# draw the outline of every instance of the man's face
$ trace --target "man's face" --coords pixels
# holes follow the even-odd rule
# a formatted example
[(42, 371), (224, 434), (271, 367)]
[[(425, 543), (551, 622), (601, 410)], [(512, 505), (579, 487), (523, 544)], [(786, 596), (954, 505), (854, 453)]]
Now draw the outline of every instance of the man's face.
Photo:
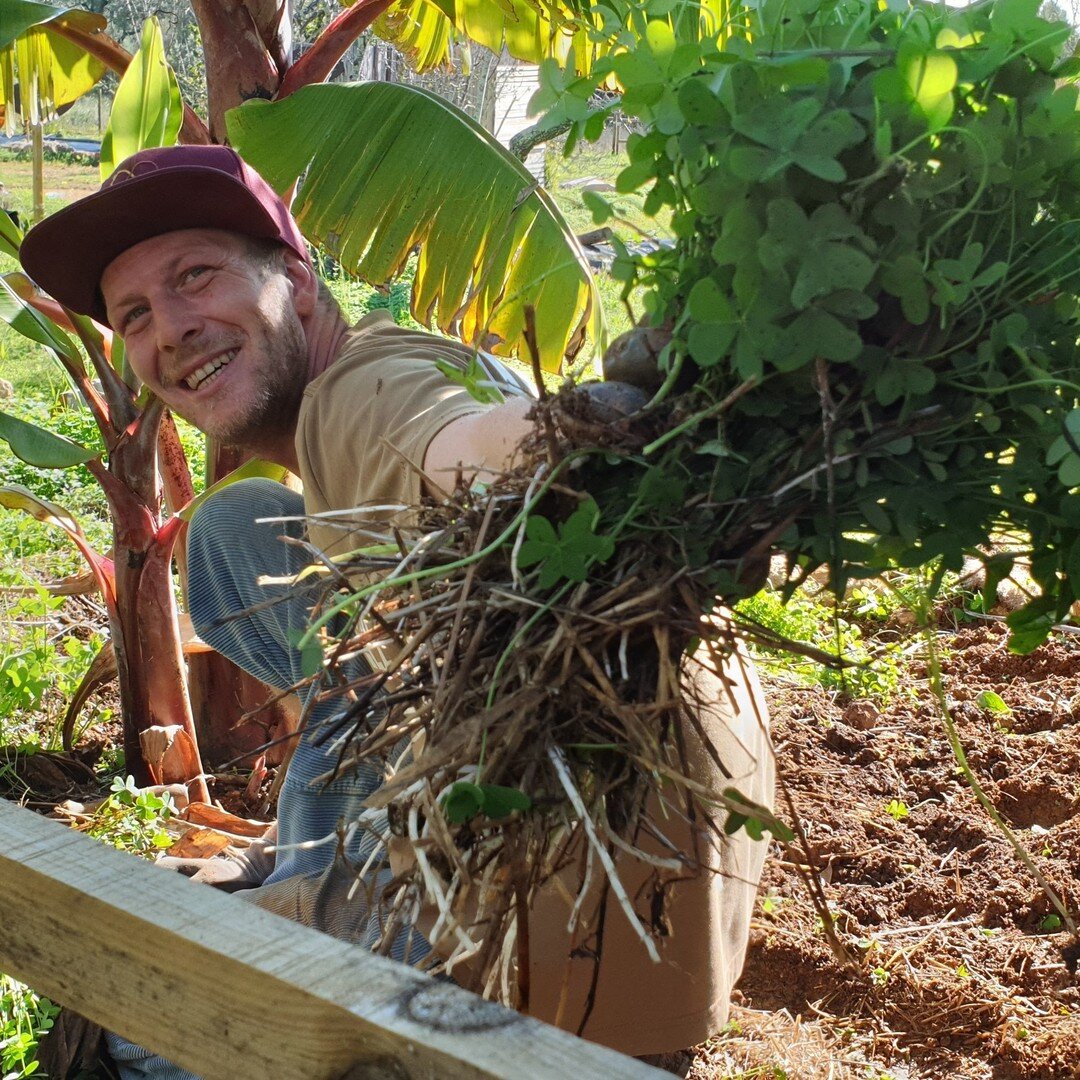
[(197, 229), (172, 232), (143, 241), (118, 256), (105, 270), (100, 284), (111, 326), (124, 340), (127, 356), (136, 375), (176, 413), (223, 443), (254, 448), (291, 440), (308, 371), (308, 348), (293, 290), (294, 260), (262, 258), (244, 237), (220, 230)]

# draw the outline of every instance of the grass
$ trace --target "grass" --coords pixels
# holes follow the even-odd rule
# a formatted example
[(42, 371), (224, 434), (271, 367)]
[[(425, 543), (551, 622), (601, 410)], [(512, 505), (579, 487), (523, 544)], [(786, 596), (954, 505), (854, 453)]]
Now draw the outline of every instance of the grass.
[[(546, 185), (575, 233), (582, 234), (597, 228), (591, 211), (585, 206), (580, 187), (567, 188), (566, 184), (590, 178), (613, 186), (618, 174), (626, 165), (625, 153), (614, 154), (601, 146), (610, 136), (604, 136), (598, 143), (581, 145), (568, 157), (562, 155), (554, 146), (549, 147), (546, 159)], [(613, 233), (625, 242), (636, 242), (647, 238), (658, 239), (669, 236), (670, 211), (662, 218), (652, 218), (642, 211), (643, 194), (621, 194), (610, 191), (599, 193), (613, 206), (616, 216), (609, 224)]]
[[(45, 181), (44, 200), (46, 215), (76, 199), (97, 190), (100, 180), (97, 164), (90, 165), (72, 161), (46, 160), (44, 170)], [(29, 160), (19, 160), (19, 155), (4, 149), (0, 154), (0, 175), (5, 186), (5, 196), (9, 204), (7, 208), (18, 212), (24, 225), (31, 220), (32, 207), (31, 164)]]

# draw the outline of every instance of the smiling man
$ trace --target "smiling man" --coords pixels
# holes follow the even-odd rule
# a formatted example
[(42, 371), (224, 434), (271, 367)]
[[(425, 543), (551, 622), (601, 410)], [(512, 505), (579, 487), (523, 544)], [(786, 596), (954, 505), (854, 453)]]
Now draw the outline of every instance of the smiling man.
[[(142, 381), (176, 412), (222, 443), (248, 447), (271, 459), (289, 453), (304, 387), (312, 374), (304, 360), (308, 352), (299, 310), (291, 300), (308, 297), (310, 266), (294, 252), (219, 230), (195, 228), (148, 239), (123, 252), (107, 266), (100, 283), (109, 323), (124, 339), (130, 362)], [(313, 306), (302, 303), (303, 316)]]
[[(259, 577), (288, 578), (304, 567), (302, 536), (330, 554), (355, 547), (348, 530), (324, 521), (298, 525), (301, 516), (365, 506), (415, 506), (450, 469), (477, 474), (506, 467), (529, 430), (532, 400), (525, 385), (498, 362), (451, 340), (395, 326), (386, 312), (373, 312), (351, 327), (312, 269), (305, 243), (285, 205), (259, 176), (226, 147), (178, 147), (142, 152), (120, 165), (99, 191), (51, 216), (29, 233), (21, 250), (24, 267), (45, 290), (69, 307), (106, 323), (123, 338), (133, 372), (172, 409), (217, 439), (287, 467), (303, 479), (303, 496), (261, 479), (234, 484), (202, 506), (189, 533), (189, 608), (203, 639), (271, 686), (285, 689), (302, 680), (300, 656), (292, 645), (309, 615), (303, 600), (257, 583)], [(574, 1030), (587, 1018), (583, 1035), (635, 1055), (661, 1055), (701, 1042), (723, 1025), (744, 954), (753, 899), (766, 848), (744, 837), (723, 838), (715, 823), (675, 821), (663, 851), (707, 848), (709, 869), (680, 881), (670, 890), (671, 935), (661, 942), (661, 964), (653, 964), (622, 920), (609, 920), (598, 982), (588, 957), (567, 961), (567, 903), (553, 888), (537, 898), (530, 923), (532, 1012)], [(372, 944), (380, 933), (375, 914), (346, 896), (357, 866), (373, 855), (373, 839), (358, 831), (340, 854), (332, 841), (338, 821), (354, 821), (381, 778), (371, 766), (326, 785), (315, 782), (338, 760), (335, 745), (315, 745), (318, 730), (340, 707), (328, 702), (313, 705), (280, 794), (274, 857), (199, 866), (196, 878), (245, 890), (244, 899), (351, 941)], [(755, 802), (772, 801), (772, 764), (764, 729), (765, 708), (751, 668), (736, 654), (726, 672), (702, 672), (703, 722), (716, 751), (691, 748), (702, 784), (716, 791), (733, 783)], [(440, 371), (436, 360), (463, 369), (476, 356), (507, 399), (499, 406), (482, 405)], [(115, 1039), (111, 1045), (125, 1076), (178, 1077), (183, 1071)], [(416, 962), (430, 950), (420, 934), (406, 929), (394, 947), (395, 958)], [(623, 866), (631, 897), (653, 870)], [(373, 859), (370, 884), (390, 872)], [(370, 670), (357, 659), (353, 677)]]

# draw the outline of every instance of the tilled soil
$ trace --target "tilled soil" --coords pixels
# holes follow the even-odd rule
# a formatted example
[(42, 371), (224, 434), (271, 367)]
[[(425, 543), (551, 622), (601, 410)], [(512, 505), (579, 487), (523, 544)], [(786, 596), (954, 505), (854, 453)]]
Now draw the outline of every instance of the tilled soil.
[[(727, 1030), (697, 1052), (691, 1080), (849, 1080), (1062, 1080), (1080, 1077), (1080, 949), (1038, 883), (976, 799), (957, 767), (939, 706), (929, 688), (925, 645), (912, 637), (906, 688), (886, 707), (791, 684), (776, 670), (763, 667), (784, 791), (777, 807), (786, 821), (798, 820), (807, 843), (773, 848), (763, 881), (746, 964)], [(1061, 636), (1026, 658), (1010, 654), (1002, 624), (985, 622), (937, 637), (950, 710), (969, 763), (985, 792), (1041, 874), (1058, 891), (1069, 912), (1080, 914), (1080, 635)], [(54, 754), (61, 773), (42, 809), (81, 786), (68, 769), (86, 764)], [(827, 900), (847, 964), (831, 948), (810, 884)], [(988, 690), (1000, 695), (1010, 712), (996, 712), (979, 699)], [(26, 777), (6, 796), (26, 799)], [(241, 798), (230, 786), (217, 794)], [(247, 817), (249, 805), (230, 807)]]
[[(882, 710), (868, 702), (846, 702), (817, 689), (794, 687), (766, 674), (779, 761), (794, 816), (781, 795), (780, 813), (799, 820), (807, 843), (774, 848), (762, 884), (747, 962), (728, 1030), (698, 1053), (692, 1077), (837, 1077), (1051, 1080), (1080, 1077), (1080, 949), (1036, 880), (976, 798), (958, 769), (939, 706), (928, 686), (925, 649), (912, 658), (906, 691)], [(1072, 914), (1080, 909), (1080, 638), (1060, 637), (1028, 657), (1010, 654), (1003, 625), (989, 621), (937, 639), (947, 701), (972, 770), (999, 814)], [(816, 874), (850, 961), (844, 964), (831, 948), (806, 882)], [(989, 690), (1000, 696), (1011, 711), (993, 711), (980, 696)]]

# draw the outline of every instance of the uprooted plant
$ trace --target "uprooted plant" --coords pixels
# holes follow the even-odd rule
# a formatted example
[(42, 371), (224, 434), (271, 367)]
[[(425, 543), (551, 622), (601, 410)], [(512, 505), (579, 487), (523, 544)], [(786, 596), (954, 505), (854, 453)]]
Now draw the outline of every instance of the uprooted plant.
[[(687, 753), (696, 725), (687, 671), (739, 658), (722, 604), (754, 588), (754, 568), (769, 551), (786, 553), (793, 583), (827, 565), (833, 590), (894, 567), (929, 567), (932, 582), (986, 549), (997, 529), (1027, 537), (1032, 576), (1043, 591), (1010, 617), (1014, 649), (1033, 649), (1073, 603), (1080, 557), (1076, 247), (1080, 234), (1076, 62), (1057, 58), (1068, 27), (1040, 19), (1033, 0), (999, 0), (965, 8), (805, 0), (744, 9), (719, 38), (680, 42), (669, 22), (626, 11), (641, 40), (581, 76), (549, 68), (545, 103), (590, 136), (603, 121), (586, 113), (595, 86), (610, 74), (623, 86), (621, 108), (645, 125), (630, 141), (621, 191), (647, 186), (646, 208), (672, 211), (674, 248), (616, 262), (616, 273), (645, 290), (644, 339), (622, 346), (651, 353), (658, 372), (654, 397), (636, 413), (577, 387), (537, 404), (537, 434), (522, 466), (487, 486), (423, 508), (408, 530), (364, 523), (373, 539), (339, 568), (378, 577), (331, 604), (308, 637), (316, 642), (335, 614), (351, 616), (333, 651), (379, 648), (390, 661), (385, 673), (352, 687), (351, 729), (340, 767), (360, 758), (385, 759), (391, 779), (371, 804), (389, 811), (388, 845), (412, 847), (392, 887), (381, 895), (388, 940), (427, 903), (439, 908), (433, 934), (443, 963), (467, 962), (473, 987), (522, 1003), (528, 946), (524, 914), (541, 881), (567, 866), (576, 878), (575, 922), (599, 879), (638, 928), (645, 948), (663, 931), (666, 889), (676, 877), (708, 872), (700, 850), (640, 854), (661, 813), (722, 820), (727, 830), (787, 832), (777, 818), (730, 787), (698, 785)], [(619, 850), (643, 857), (655, 870), (651, 895), (626, 896), (611, 861)], [(1008, 569), (1010, 556), (987, 558), (989, 592)], [(385, 692), (386, 715), (374, 720), (375, 692)], [(593, 199), (599, 221), (611, 210)]]

